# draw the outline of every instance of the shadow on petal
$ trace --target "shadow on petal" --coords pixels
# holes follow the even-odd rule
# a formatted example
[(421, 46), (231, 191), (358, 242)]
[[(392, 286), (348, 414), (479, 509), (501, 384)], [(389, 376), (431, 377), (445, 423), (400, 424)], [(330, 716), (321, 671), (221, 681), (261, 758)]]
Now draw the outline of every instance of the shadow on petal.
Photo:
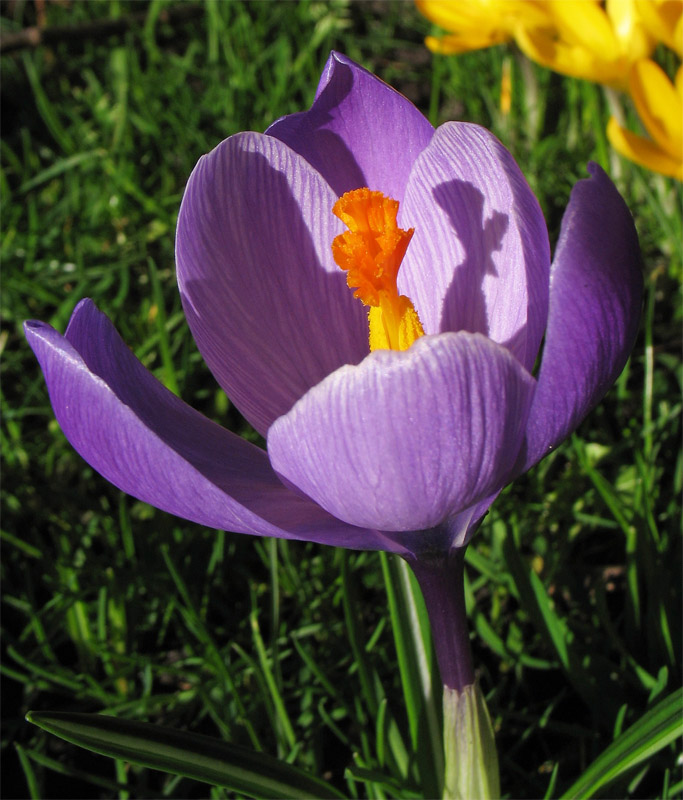
[[(441, 331), (459, 331), (479, 332), (489, 337), (490, 331), (485, 294), (483, 284), (487, 276), (499, 277), (492, 255), (501, 250), (504, 236), (509, 226), (509, 216), (495, 210), (490, 217), (484, 220), (484, 195), (473, 185), (464, 181), (455, 180), (434, 188), (435, 201), (446, 213), (464, 251), (463, 259), (454, 270), (453, 278), (446, 292), (441, 321)], [(454, 194), (458, 196), (462, 208), (468, 209), (466, 214), (455, 213), (451, 200)]]
[(331, 214), (335, 196), (311, 166), (280, 141), (260, 134), (233, 137), (200, 162), (188, 185), (179, 220), (177, 246), (179, 286), (187, 319), (200, 351), (217, 380), (240, 411), (259, 432), (265, 435), (268, 427), (314, 385), (343, 364), (358, 363), (369, 351), (366, 313), (347, 287), (345, 275), (333, 262), (330, 244), (343, 225)]

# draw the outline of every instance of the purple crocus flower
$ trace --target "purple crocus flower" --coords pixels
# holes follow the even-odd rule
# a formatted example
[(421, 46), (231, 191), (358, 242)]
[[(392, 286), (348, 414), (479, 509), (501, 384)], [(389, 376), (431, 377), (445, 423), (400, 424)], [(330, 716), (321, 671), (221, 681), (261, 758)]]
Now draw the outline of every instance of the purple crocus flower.
[[(475, 125), (450, 121), (435, 130), (409, 100), (341, 54), (331, 53), (310, 110), (278, 119), (265, 134), (249, 132), (233, 135), (200, 160), (188, 181), (177, 228), (177, 276), (185, 312), (197, 345), (219, 384), (254, 428), (267, 438), (267, 452), (203, 417), (163, 387), (130, 352), (106, 317), (87, 299), (77, 305), (64, 336), (43, 322), (26, 322), (26, 335), (42, 366), (56, 416), (69, 441), (94, 468), (123, 491), (171, 513), (213, 528), (401, 554), (414, 569), (427, 601), (444, 685), (459, 689), (474, 682), (462, 598), (462, 555), (475, 527), (503, 486), (539, 461), (572, 432), (618, 376), (632, 347), (638, 323), (642, 285), (637, 237), (629, 211), (605, 173), (595, 164), (573, 190), (552, 265), (546, 227), (537, 201), (510, 154), (492, 134)], [(398, 225), (415, 229), (398, 275), (398, 290), (413, 302), (424, 332), (407, 350), (369, 350), (367, 314), (332, 257), (331, 245), (346, 227), (332, 212), (338, 197), (363, 186), (399, 201)], [(532, 373), (544, 337), (541, 366), (535, 378)]]

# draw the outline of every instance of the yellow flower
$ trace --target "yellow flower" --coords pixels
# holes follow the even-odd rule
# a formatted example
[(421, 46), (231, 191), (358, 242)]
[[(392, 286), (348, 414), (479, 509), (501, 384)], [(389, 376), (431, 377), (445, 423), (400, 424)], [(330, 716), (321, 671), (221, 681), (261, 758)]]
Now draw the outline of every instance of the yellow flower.
[(650, 34), (655, 39), (662, 42), (677, 53), (679, 57), (683, 57), (683, 0), (635, 0), (637, 12), (641, 19), (642, 23)]
[(597, 0), (547, 0), (545, 7), (553, 22), (553, 26), (544, 28), (519, 28), (516, 35), (517, 44), (530, 59), (557, 72), (619, 88), (625, 88), (630, 68), (635, 61), (648, 57), (654, 48), (654, 43), (641, 17), (635, 0), (607, 0), (604, 6)]
[(438, 37), (428, 36), (425, 41), (428, 48), (434, 52), (449, 55), (483, 48), (509, 41), (515, 37), (517, 30), (521, 27), (542, 27), (552, 24), (543, 0), (416, 0), (417, 9), (431, 21), (450, 32), (448, 36)]
[(643, 125), (651, 138), (645, 138), (621, 127), (613, 116), (610, 120), (607, 130), (609, 140), (613, 147), (625, 157), (654, 171), (683, 180), (683, 67), (679, 68), (674, 85), (660, 67), (649, 58), (634, 64), (629, 76), (629, 90)]
[(607, 133), (612, 146), (626, 157), (650, 169), (683, 180), (683, 73), (679, 68), (675, 87), (664, 72), (650, 57), (656, 45), (661, 42), (683, 57), (683, 0), (513, 0), (415, 0), (418, 10), (430, 20), (449, 31), (448, 36), (426, 38), (426, 44), (433, 52), (454, 54), (514, 40), (528, 58), (559, 73), (595, 82), (630, 93), (649, 138), (624, 129), (613, 116), (609, 121)]

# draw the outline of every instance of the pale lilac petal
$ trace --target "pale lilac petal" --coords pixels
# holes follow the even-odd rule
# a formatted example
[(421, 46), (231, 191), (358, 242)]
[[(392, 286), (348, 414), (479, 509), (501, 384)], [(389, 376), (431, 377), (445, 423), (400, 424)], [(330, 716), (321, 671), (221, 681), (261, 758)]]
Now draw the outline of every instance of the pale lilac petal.
[(43, 369), (55, 414), (68, 440), (90, 465), (120, 489), (161, 509), (209, 527), (253, 534), (308, 540), (361, 549), (403, 549), (376, 533), (345, 525), (308, 500), (291, 493), (275, 475), (264, 452), (200, 415), (167, 390), (141, 365), (120, 338), (107, 318), (89, 301), (80, 302), (63, 337), (47, 324), (33, 321), (26, 323), (25, 334)]
[(347, 287), (345, 274), (335, 264), (330, 250), (333, 237), (346, 228), (331, 212), (337, 197), (309, 164), (276, 138), (248, 132), (231, 137), (199, 161), (188, 182), (179, 215), (176, 246), (178, 281), (187, 319), (199, 349), (220, 385), (251, 424), (264, 435), (272, 421), (288, 411), (300, 396), (341, 365), (360, 361), (369, 351), (366, 312)]
[(382, 192), (398, 200), (402, 200), (412, 163), (432, 138), (434, 129), (412, 103), (385, 83), (343, 55), (333, 51), (323, 72), (314, 102), (309, 110), (281, 118), (268, 128), (266, 133), (283, 141), (309, 161), (327, 181), (338, 196), (347, 191), (365, 186)]
[(403, 228), (416, 228), (399, 276), (399, 289), (414, 301), (427, 333), (463, 330), (481, 333), (508, 348), (528, 370), (532, 370), (546, 324), (550, 254), (547, 231), (539, 204), (509, 152), (486, 130), (473, 124), (452, 122), (441, 126), (414, 164), (399, 217)]
[(602, 169), (591, 163), (588, 168), (592, 177), (575, 184), (564, 218), (551, 273), (549, 318), (537, 388), (529, 418), (522, 472), (528, 469), (562, 441), (600, 400), (621, 372), (633, 346), (639, 322), (642, 291), (641, 258), (637, 236), (631, 215), (620, 195)]
[(289, 413), (275, 422), (268, 433), (268, 451), (275, 470), (334, 515), (352, 524), (389, 531), (421, 530), (436, 527), (503, 486), (514, 462), (522, 439), (535, 381), (508, 351), (478, 334), (450, 333), (420, 339), (405, 352), (375, 351), (356, 367), (343, 367), (306, 394)]

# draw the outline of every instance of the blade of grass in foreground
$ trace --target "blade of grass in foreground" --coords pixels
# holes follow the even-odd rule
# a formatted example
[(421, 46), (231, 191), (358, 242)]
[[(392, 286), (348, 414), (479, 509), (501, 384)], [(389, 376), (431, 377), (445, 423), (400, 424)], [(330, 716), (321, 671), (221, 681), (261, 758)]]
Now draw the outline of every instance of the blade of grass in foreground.
[(344, 798), (343, 794), (327, 783), (264, 753), (226, 743), (210, 737), (170, 729), (144, 722), (117, 719), (107, 715), (57, 712), (29, 712), (26, 719), (45, 730), (82, 747), (107, 756), (121, 758), (136, 764), (226, 787), (250, 796), (270, 798)]
[(601, 788), (619, 776), (624, 772), (640, 763), (683, 734), (683, 720), (682, 716), (683, 690), (678, 690), (670, 695), (645, 714), (606, 749), (583, 774), (562, 796), (561, 800), (578, 800), (591, 797)]
[(422, 787), (427, 796), (436, 796), (441, 793), (443, 782), (443, 746), (440, 715), (440, 693), (435, 697), (435, 689), (441, 690), (441, 683), (433, 681), (432, 650), (430, 630), (425, 606), (417, 583), (405, 562), (397, 557), (393, 558), (384, 553), (379, 553), (388, 599), (393, 631), (410, 730), (412, 746), (418, 760)]

